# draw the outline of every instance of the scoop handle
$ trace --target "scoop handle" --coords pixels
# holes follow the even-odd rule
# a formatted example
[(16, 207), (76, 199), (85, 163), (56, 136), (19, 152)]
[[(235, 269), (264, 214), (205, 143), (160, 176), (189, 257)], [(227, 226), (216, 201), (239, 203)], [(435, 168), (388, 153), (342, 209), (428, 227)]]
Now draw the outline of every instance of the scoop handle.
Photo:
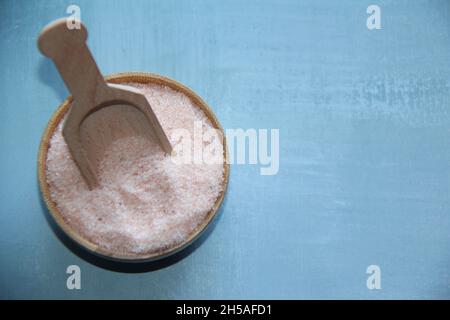
[[(65, 18), (54, 21), (46, 26), (42, 31), (38, 40), (38, 46), (41, 52), (46, 56), (52, 59), (65, 83), (74, 98), (79, 100), (90, 101), (96, 101), (96, 93), (101, 92), (102, 87), (108, 87), (86, 43), (87, 37), (87, 28), (80, 22), (80, 29), (69, 29)], [(85, 106), (90, 106), (90, 104), (85, 104)]]

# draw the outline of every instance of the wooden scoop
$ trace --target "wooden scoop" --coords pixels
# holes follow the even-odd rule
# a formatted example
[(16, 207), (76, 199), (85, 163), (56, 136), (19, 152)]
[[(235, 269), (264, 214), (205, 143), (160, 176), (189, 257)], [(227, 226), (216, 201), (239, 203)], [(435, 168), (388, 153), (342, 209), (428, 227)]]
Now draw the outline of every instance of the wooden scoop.
[(62, 133), (74, 160), (81, 172), (90, 190), (98, 186), (96, 167), (93, 163), (94, 155), (88, 153), (89, 148), (83, 147), (80, 131), (82, 122), (92, 113), (104, 107), (112, 105), (123, 104), (133, 106), (142, 112), (142, 116), (148, 120), (150, 127), (163, 150), (168, 153), (172, 153), (172, 147), (169, 140), (145, 96), (137, 90), (123, 88), (119, 85), (107, 84), (100, 72), (94, 59), (86, 44), (87, 30), (84, 25), (80, 23), (80, 29), (68, 29), (65, 19), (60, 19), (46, 26), (41, 33), (38, 40), (38, 45), (41, 52), (53, 60), (60, 74), (74, 99), (64, 124)]

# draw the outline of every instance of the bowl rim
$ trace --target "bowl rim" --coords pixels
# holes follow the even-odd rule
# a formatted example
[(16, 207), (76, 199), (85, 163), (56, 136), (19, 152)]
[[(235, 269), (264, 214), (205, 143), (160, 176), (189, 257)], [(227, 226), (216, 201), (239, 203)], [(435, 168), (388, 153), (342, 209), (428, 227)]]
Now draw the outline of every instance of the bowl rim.
[(71, 96), (67, 97), (58, 107), (51, 117), (42, 136), (38, 153), (38, 177), (41, 194), (51, 216), (61, 230), (71, 239), (80, 246), (92, 253), (98, 256), (111, 260), (126, 262), (147, 262), (162, 259), (172, 255), (193, 244), (215, 219), (223, 202), (228, 187), (230, 166), (229, 163), (229, 155), (225, 133), (217, 118), (211, 108), (192, 90), (186, 86), (170, 78), (156, 74), (141, 72), (124, 72), (122, 73), (117, 73), (106, 76), (105, 79), (108, 83), (119, 84), (129, 82), (133, 82), (145, 84), (153, 83), (166, 86), (184, 94), (190, 98), (194, 104), (198, 106), (206, 115), (216, 129), (220, 130), (223, 136), (224, 168), (224, 172), (223, 189), (217, 198), (213, 207), (208, 213), (202, 223), (197, 226), (190, 234), (186, 240), (174, 246), (168, 247), (155, 252), (135, 255), (131, 254), (118, 254), (100, 247), (91, 241), (85, 238), (74, 230), (63, 218), (55, 202), (51, 197), (49, 186), (46, 179), (46, 161), (51, 137), (62, 119), (68, 110), (73, 100)]

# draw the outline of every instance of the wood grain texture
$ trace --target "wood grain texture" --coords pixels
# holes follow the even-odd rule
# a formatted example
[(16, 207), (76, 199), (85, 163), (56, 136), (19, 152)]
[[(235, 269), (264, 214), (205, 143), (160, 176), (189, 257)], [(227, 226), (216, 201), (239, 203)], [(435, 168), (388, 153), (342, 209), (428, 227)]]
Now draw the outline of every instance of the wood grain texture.
[[(101, 269), (77, 257), (58, 240), (46, 221), (36, 182), (36, 156), (41, 135), (53, 111), (68, 95), (53, 66), (40, 55), (35, 44), (38, 33), (47, 22), (64, 14), (71, 1), (0, 1), (1, 76), (0, 143), (2, 153), (0, 171), (2, 186), (0, 190), (0, 297), (16, 298), (281, 298), (450, 298), (450, 147), (450, 2), (417, 0), (379, 1), (354, 0), (208, 1), (80, 0), (81, 18), (96, 37), (88, 42), (103, 74), (125, 71), (145, 71), (165, 75), (191, 87), (212, 107), (225, 128), (280, 128), (280, 170), (276, 176), (260, 176), (258, 166), (232, 165), (229, 189), (218, 224), (208, 239), (188, 257), (169, 267), (152, 272), (137, 274), (122, 274)], [(67, 291), (65, 268), (71, 264), (80, 265), (82, 272), (82, 291)], [(380, 265), (382, 272), (382, 290), (366, 289), (366, 268), (372, 264)], [(375, 3), (381, 7), (382, 29), (370, 31), (366, 28), (367, 6)]]

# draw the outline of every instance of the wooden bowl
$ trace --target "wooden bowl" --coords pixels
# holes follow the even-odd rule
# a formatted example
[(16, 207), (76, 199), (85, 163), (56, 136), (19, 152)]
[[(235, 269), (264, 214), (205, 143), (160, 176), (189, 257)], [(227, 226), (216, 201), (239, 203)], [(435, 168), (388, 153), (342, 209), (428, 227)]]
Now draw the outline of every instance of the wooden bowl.
[(145, 262), (152, 261), (164, 258), (182, 250), (194, 242), (207, 228), (216, 216), (223, 201), (227, 189), (229, 177), (229, 156), (224, 132), (218, 120), (211, 109), (200, 97), (187, 87), (171, 79), (156, 74), (130, 72), (116, 74), (106, 77), (107, 82), (117, 84), (131, 82), (146, 84), (152, 83), (167, 86), (188, 96), (194, 104), (201, 108), (211, 122), (214, 127), (222, 132), (223, 136), (224, 158), (224, 182), (223, 190), (216, 200), (215, 204), (202, 223), (181, 243), (175, 246), (149, 254), (133, 255), (121, 255), (104, 249), (84, 238), (65, 222), (54, 201), (51, 197), (48, 184), (46, 178), (46, 162), (50, 139), (53, 135), (59, 123), (69, 109), (73, 98), (69, 96), (58, 108), (51, 118), (45, 130), (40, 144), (38, 158), (38, 176), (40, 188), (42, 195), (51, 215), (56, 223), (63, 231), (70, 238), (82, 247), (90, 252), (105, 258), (117, 261), (126, 262)]

